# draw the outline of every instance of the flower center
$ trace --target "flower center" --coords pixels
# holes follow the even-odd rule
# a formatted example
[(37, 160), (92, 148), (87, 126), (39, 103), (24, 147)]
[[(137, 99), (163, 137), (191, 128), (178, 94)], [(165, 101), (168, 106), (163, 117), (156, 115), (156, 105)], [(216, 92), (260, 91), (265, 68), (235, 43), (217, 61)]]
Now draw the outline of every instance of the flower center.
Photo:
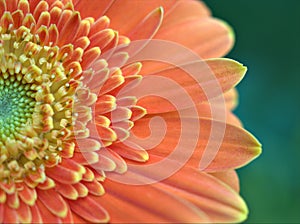
[(20, 130), (30, 119), (34, 110), (35, 100), (35, 92), (30, 89), (30, 85), (27, 84), (25, 85), (19, 82), (14, 75), (10, 75), (6, 74), (0, 74), (0, 140), (3, 146), (8, 138), (15, 139), (14, 133), (19, 132)]
[(51, 167), (57, 165), (61, 160), (61, 155), (72, 154), (74, 150), (75, 143), (73, 142), (72, 135), (73, 116), (72, 112), (74, 105), (75, 92), (80, 82), (75, 80), (71, 76), (72, 68), (67, 72), (63, 63), (68, 55), (65, 51), (68, 46), (63, 49), (56, 46), (41, 46), (38, 35), (33, 35), (31, 29), (21, 25), (18, 29), (0, 29), (0, 182), (9, 182), (24, 181), (24, 178), (30, 178), (34, 186), (44, 181), (46, 177), (45, 172), (45, 167)]

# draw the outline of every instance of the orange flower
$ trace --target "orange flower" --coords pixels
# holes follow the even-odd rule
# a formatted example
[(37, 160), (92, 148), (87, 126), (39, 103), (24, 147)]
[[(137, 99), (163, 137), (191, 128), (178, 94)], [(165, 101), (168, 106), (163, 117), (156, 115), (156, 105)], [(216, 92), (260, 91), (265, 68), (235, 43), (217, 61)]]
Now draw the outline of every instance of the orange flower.
[(238, 194), (239, 188), (238, 178), (234, 170), (246, 164), (260, 154), (260, 145), (254, 137), (243, 129), (241, 124), (231, 111), (236, 105), (236, 92), (234, 88), (244, 75), (246, 70), (241, 64), (229, 59), (214, 59), (225, 55), (233, 44), (233, 36), (229, 27), (224, 23), (211, 17), (209, 11), (203, 3), (191, 0), (156, 0), (150, 1), (128, 0), (49, 0), (45, 1), (27, 0), (1, 0), (0, 5), (0, 73), (0, 223), (117, 222), (236, 222), (244, 220), (247, 215), (247, 207)]

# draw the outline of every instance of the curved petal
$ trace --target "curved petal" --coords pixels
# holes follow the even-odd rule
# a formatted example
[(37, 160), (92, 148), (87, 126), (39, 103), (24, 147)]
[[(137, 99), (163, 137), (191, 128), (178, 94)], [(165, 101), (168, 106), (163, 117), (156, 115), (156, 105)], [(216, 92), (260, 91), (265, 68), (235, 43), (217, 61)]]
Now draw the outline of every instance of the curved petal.
[[(245, 74), (247, 70), (243, 65), (233, 60), (221, 58), (219, 59), (211, 59), (203, 61), (198, 61), (176, 67), (172, 67), (164, 70), (149, 74), (144, 75), (146, 78), (136, 87), (127, 93), (128, 95), (133, 94), (146, 95), (146, 97), (141, 98), (138, 102), (139, 105), (146, 109), (148, 114), (156, 113), (160, 113), (177, 110), (172, 104), (165, 102), (167, 101), (157, 96), (162, 96), (168, 99), (176, 99), (176, 103), (180, 104), (183, 107), (191, 107), (191, 105), (186, 105), (188, 101), (185, 98), (192, 99), (195, 104), (201, 103), (220, 95), (228, 91), (238, 84)], [(153, 85), (151, 79), (160, 79), (160, 85)], [(176, 85), (172, 82), (176, 81)]]
[(210, 16), (211, 14), (209, 10), (204, 3), (200, 1), (188, 0), (179, 0), (175, 6), (169, 11), (166, 13), (161, 29), (165, 29), (169, 27), (170, 26), (171, 27), (175, 25), (183, 22), (189, 20), (197, 18), (205, 18)]
[[(163, 7), (164, 11), (166, 12), (173, 7), (176, 1), (172, 0), (164, 1), (165, 0), (145, 1), (141, 4), (140, 0), (115, 0), (115, 1), (106, 13), (106, 14), (111, 20), (111, 27), (116, 30), (122, 35), (128, 35), (150, 12), (159, 7)], [(126, 26), (124, 26), (124, 21), (126, 21)]]
[(18, 215), (16, 210), (9, 207), (8, 205), (4, 204), (3, 207), (3, 213), (4, 215), (3, 219), (3, 223), (18, 223), (19, 221)]
[[(107, 204), (107, 209), (112, 213), (112, 222), (117, 222), (121, 220), (121, 216), (126, 217), (125, 222), (137, 222), (146, 220), (150, 222), (198, 222), (237, 222), (242, 221), (246, 218), (248, 211), (246, 205), (237, 193), (221, 181), (214, 177), (190, 167), (186, 166), (174, 174), (161, 181), (152, 184), (138, 185), (128, 185), (114, 182), (108, 179), (104, 184), (107, 190), (106, 194), (101, 202)], [(145, 176), (151, 179), (156, 179), (156, 175), (161, 175), (150, 169), (142, 173), (138, 171), (133, 171), (137, 180), (141, 177), (145, 180)], [(157, 157), (151, 157), (154, 161), (160, 159)], [(120, 208), (125, 207), (129, 209), (125, 211)], [(117, 208), (117, 212), (112, 212)]]
[[(231, 112), (228, 108), (228, 104), (225, 97), (224, 102), (209, 102), (199, 103), (195, 105), (195, 107), (182, 110), (181, 111), (183, 115), (182, 116), (184, 117), (193, 118), (197, 119), (198, 117), (202, 118), (211, 119), (217, 121), (225, 122), (232, 125), (240, 127), (244, 127), (238, 117)], [(193, 111), (197, 109), (197, 114)]]
[[(140, 1), (141, 0), (82, 0), (77, 0), (75, 3), (75, 9), (79, 11), (83, 17), (93, 17), (96, 19), (105, 14), (111, 21), (111, 28), (115, 29), (122, 35), (126, 36), (134, 30), (137, 26), (150, 12), (159, 7), (163, 7), (165, 12), (174, 6), (176, 0), (170, 0), (166, 1), (162, 0), (148, 1), (144, 1), (142, 5)], [(124, 25), (124, 21), (126, 21), (126, 25)]]
[(60, 223), (61, 221), (61, 219), (57, 216), (55, 215), (46, 207), (45, 206), (40, 200), (37, 200), (36, 203), (36, 205), (38, 208), (39, 213), (44, 223)]
[(163, 181), (167, 186), (168, 191), (177, 195), (195, 204), (199, 208), (206, 213), (213, 223), (236, 222), (240, 222), (246, 219), (248, 212), (247, 206), (241, 197), (234, 191), (229, 187), (221, 182), (217, 179), (207, 174), (194, 169), (189, 167), (185, 167), (172, 176)]
[[(108, 222), (109, 218), (109, 215), (105, 209), (98, 203), (96, 201), (93, 197), (89, 195), (89, 196), (84, 198), (80, 198), (76, 200), (68, 200), (69, 204), (70, 207), (72, 211), (85, 220), (90, 222), (97, 223), (102, 222), (100, 223), (107, 222)], [(94, 198), (99, 198), (101, 199), (103, 197), (96, 197)]]
[(113, 3), (116, 0), (73, 0), (74, 4), (75, 10), (78, 10), (83, 18), (88, 17), (93, 17), (96, 19), (103, 15), (109, 8)]
[(173, 223), (200, 222), (207, 222), (208, 220), (205, 214), (199, 209), (198, 209), (192, 204), (173, 194), (169, 193), (161, 187), (153, 185), (137, 186), (128, 185), (107, 180), (106, 180), (104, 184), (107, 190), (105, 195), (101, 198), (95, 198), (99, 203), (104, 204), (106, 208), (111, 216), (111, 222), (114, 223), (134, 223), (147, 222), (152, 223), (169, 222)]
[[(151, 130), (149, 130), (149, 123), (151, 119), (151, 116), (147, 116), (136, 122), (135, 126), (132, 130), (133, 134), (138, 137), (133, 140), (142, 147), (148, 148), (149, 142), (143, 140), (149, 135), (153, 138), (150, 141), (159, 143), (148, 151), (151, 162), (151, 156), (160, 156), (163, 158), (167, 157), (172, 154), (172, 159), (181, 160), (191, 154), (191, 158), (187, 161), (191, 166), (199, 168), (201, 162), (207, 166), (200, 168), (204, 171), (209, 172), (226, 171), (224, 170), (234, 169), (243, 166), (251, 161), (261, 153), (261, 145), (250, 133), (243, 129), (235, 126), (218, 121), (211, 120), (203, 118), (182, 118), (173, 115), (163, 114), (162, 117), (166, 125), (166, 133), (163, 133), (163, 140), (161, 141), (162, 136), (158, 135), (151, 135), (151, 131), (157, 134), (162, 127), (160, 122), (152, 122), (151, 126)], [(191, 142), (194, 142), (194, 148), (191, 148)], [(182, 138), (182, 133), (184, 132), (185, 138)], [(200, 127), (200, 128), (197, 135), (197, 128)], [(131, 141), (131, 137), (127, 140)], [(194, 124), (200, 124), (198, 126)]]
[(229, 110), (234, 110), (236, 107), (238, 103), (238, 90), (237, 92), (236, 88), (234, 88), (230, 90), (224, 94), (225, 102), (226, 100), (226, 105)]
[(139, 23), (136, 26), (128, 35), (128, 36), (131, 40), (150, 39), (153, 37), (158, 30), (161, 24), (163, 16), (163, 9), (164, 8), (160, 7), (156, 9), (155, 9), (151, 12)]
[(56, 216), (63, 218), (64, 218), (67, 216), (68, 212), (68, 206), (65, 201), (60, 194), (53, 189), (50, 189), (46, 190), (38, 190), (38, 197), (39, 199), (50, 212)]
[(240, 187), (238, 175), (236, 171), (234, 170), (229, 170), (227, 171), (220, 172), (208, 173), (211, 175), (215, 177), (223, 182), (229, 186), (238, 193), (240, 191)]
[(154, 38), (159, 39), (171, 41), (178, 43), (196, 52), (203, 58), (221, 57), (228, 53), (232, 47), (234, 42), (234, 35), (232, 29), (224, 22), (220, 20), (208, 17), (207, 18), (203, 18), (192, 18), (187, 21), (182, 21), (168, 26), (164, 29), (160, 29), (160, 30)]

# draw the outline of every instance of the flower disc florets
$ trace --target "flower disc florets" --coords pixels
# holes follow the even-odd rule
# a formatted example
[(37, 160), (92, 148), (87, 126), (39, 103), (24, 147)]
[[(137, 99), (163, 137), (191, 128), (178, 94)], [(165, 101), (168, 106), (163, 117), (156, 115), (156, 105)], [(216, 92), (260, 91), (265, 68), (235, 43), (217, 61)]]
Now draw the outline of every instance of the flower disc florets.
[[(129, 137), (129, 131), (133, 126), (133, 122), (144, 116), (146, 112), (142, 107), (136, 106), (137, 99), (132, 96), (118, 98), (117, 94), (120, 88), (134, 80), (139, 81), (141, 77), (138, 73), (142, 66), (138, 62), (120, 68), (118, 62), (128, 58), (126, 53), (110, 51), (120, 45), (129, 44), (129, 39), (108, 28), (109, 20), (105, 15), (96, 21), (90, 17), (81, 20), (79, 12), (75, 11), (71, 1), (65, 4), (60, 1), (50, 3), (43, 1), (36, 2), (35, 8), (32, 12), (28, 1), (19, 1), (16, 9), (8, 9), (8, 5), (4, 5), (4, 10), (0, 19), (0, 205), (5, 205), (12, 209), (21, 209), (24, 203), (28, 206), (39, 206), (40, 200), (57, 217), (66, 218), (70, 209), (77, 211), (77, 199), (91, 200), (88, 195), (102, 196), (105, 190), (100, 183), (105, 179), (105, 172), (125, 173), (127, 168), (126, 161), (120, 156), (146, 161), (148, 157), (145, 150), (140, 150), (133, 157), (130, 150), (124, 152), (122, 142)], [(17, 215), (22, 222), (30, 222), (32, 216)], [(56, 198), (57, 204), (48, 204), (49, 191), (52, 198)], [(100, 216), (85, 219), (92, 221), (103, 220)], [(110, 56), (104, 58), (105, 53)]]
[[(72, 74), (73, 70), (69, 69), (68, 71), (64, 68), (63, 63), (68, 55), (67, 48), (61, 49), (56, 46), (42, 46), (40, 40), (41, 36), (32, 33), (33, 27), (20, 26), (19, 28), (13, 30), (13, 25), (8, 23), (12, 15), (5, 13), (2, 18), (9, 24), (7, 28), (0, 26), (0, 65), (0, 126), (0, 148), (1, 152), (0, 163), (0, 182), (20, 181), (26, 176), (32, 176), (32, 179), (36, 184), (45, 180), (45, 175), (44, 170), (46, 165), (50, 167), (59, 163), (61, 159), (61, 152), (67, 143), (71, 154), (74, 143), (69, 142), (72, 137), (72, 111), (74, 102), (75, 90), (77, 89), (79, 81), (74, 80)], [(46, 27), (40, 26), (40, 32), (46, 31)], [(56, 30), (53, 26), (48, 29)]]

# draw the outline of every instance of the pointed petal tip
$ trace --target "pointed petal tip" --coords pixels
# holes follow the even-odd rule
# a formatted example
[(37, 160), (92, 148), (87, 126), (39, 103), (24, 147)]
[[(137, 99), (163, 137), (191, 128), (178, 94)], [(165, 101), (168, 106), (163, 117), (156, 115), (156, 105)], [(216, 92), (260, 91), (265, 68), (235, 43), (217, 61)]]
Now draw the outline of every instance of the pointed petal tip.
[(259, 157), (262, 152), (262, 145), (256, 137), (251, 133), (245, 130), (248, 134), (249, 135), (252, 142), (251, 150), (250, 148), (249, 147), (249, 152), (251, 151), (252, 156), (252, 160), (251, 158), (247, 163), (242, 166), (244, 166), (251, 162), (258, 157)]
[(222, 58), (220, 59), (228, 62), (232, 64), (232, 67), (236, 67), (236, 69), (242, 77), (244, 76), (247, 71), (248, 67), (247, 69), (247, 66), (243, 65), (243, 64), (235, 60), (228, 58)]
[(235, 85), (237, 85), (244, 77), (248, 69), (248, 68), (241, 63), (235, 60), (228, 58), (212, 58), (204, 60), (209, 64), (214, 65), (215, 63), (215, 67), (223, 68), (228, 71), (230, 71), (229, 75), (230, 74), (235, 74), (237, 78), (237, 81)]
[(262, 145), (259, 141), (254, 135), (249, 132), (248, 131), (249, 134), (252, 138), (255, 145), (255, 147), (252, 147), (256, 149), (257, 155), (261, 154), (262, 150)]

